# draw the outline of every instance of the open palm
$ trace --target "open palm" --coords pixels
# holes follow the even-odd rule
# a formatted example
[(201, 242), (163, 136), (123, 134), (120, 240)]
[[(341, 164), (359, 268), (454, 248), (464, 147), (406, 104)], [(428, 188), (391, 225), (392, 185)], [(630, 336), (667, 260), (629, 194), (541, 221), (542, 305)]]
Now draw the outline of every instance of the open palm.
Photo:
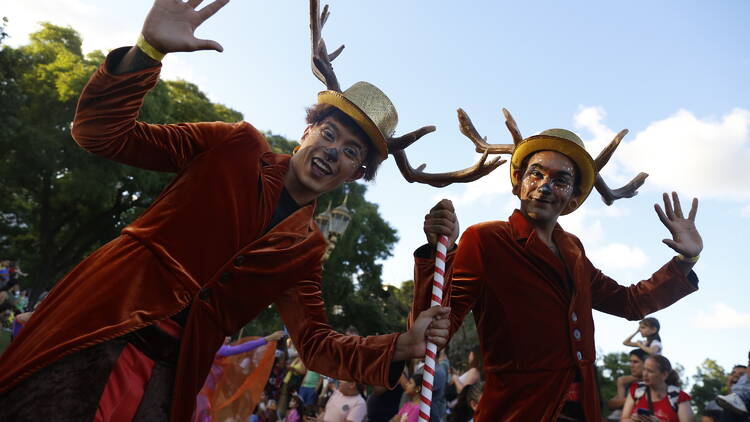
[(163, 53), (183, 51), (210, 50), (223, 51), (223, 47), (217, 42), (212, 40), (197, 39), (194, 35), (196, 28), (227, 4), (230, 0), (215, 0), (199, 10), (195, 10), (204, 0), (190, 0), (186, 2), (179, 0), (156, 0), (145, 20), (142, 31), (144, 38), (155, 48)]
[(655, 204), (655, 210), (659, 218), (672, 235), (672, 239), (662, 239), (663, 243), (679, 253), (687, 257), (695, 257), (701, 253), (703, 246), (702, 239), (695, 226), (695, 218), (698, 207), (698, 198), (693, 199), (691, 208), (687, 218), (684, 217), (679, 198), (676, 192), (672, 192), (672, 201), (667, 193), (663, 193), (664, 211), (659, 204)]

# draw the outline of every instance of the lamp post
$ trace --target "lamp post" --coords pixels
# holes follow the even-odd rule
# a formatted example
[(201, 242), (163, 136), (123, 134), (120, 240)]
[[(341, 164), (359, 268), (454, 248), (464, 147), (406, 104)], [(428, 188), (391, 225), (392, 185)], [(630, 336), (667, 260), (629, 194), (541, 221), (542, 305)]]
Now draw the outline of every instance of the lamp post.
[(348, 209), (346, 205), (348, 198), (348, 193), (343, 202), (332, 210), (330, 202), (327, 210), (314, 217), (321, 231), (328, 243), (323, 259), (324, 261), (328, 259), (337, 241), (346, 230), (351, 220), (352, 212)]

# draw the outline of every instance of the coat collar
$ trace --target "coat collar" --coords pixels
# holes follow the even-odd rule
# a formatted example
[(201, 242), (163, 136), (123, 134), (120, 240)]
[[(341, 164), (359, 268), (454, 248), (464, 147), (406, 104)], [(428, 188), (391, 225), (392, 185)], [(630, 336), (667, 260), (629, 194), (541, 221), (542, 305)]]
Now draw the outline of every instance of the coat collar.
[[(516, 240), (527, 240), (535, 229), (531, 222), (529, 220), (520, 210), (516, 209), (508, 220), (512, 229), (512, 231)], [(558, 222), (553, 229), (553, 238), (557, 238), (560, 234), (564, 232)]]

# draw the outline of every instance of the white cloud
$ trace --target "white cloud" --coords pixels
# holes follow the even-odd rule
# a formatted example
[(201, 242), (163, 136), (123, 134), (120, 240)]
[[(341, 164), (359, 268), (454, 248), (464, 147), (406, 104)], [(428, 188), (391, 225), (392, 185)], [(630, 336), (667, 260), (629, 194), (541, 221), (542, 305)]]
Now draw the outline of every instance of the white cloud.
[[(668, 118), (651, 123), (631, 141), (624, 140), (603, 172), (608, 181), (611, 177), (615, 184), (623, 183), (641, 170), (651, 175), (642, 189), (676, 190), (704, 198), (708, 197), (735, 200), (745, 200), (750, 198), (750, 189), (742, 177), (737, 177), (737, 169), (743, 168), (750, 159), (750, 111), (737, 108), (718, 119), (712, 117), (700, 118), (685, 110), (680, 110)], [(595, 138), (586, 141), (588, 149), (595, 155), (614, 135), (615, 131), (608, 129), (602, 122), (607, 115), (601, 107), (587, 107), (581, 109), (575, 116), (576, 127), (588, 130)]]
[(594, 249), (586, 252), (590, 259), (595, 265), (609, 272), (621, 270), (636, 270), (644, 268), (648, 263), (648, 256), (639, 248), (630, 246), (620, 243), (612, 243), (603, 247)]
[(719, 302), (714, 304), (712, 312), (708, 314), (703, 311), (699, 311), (697, 316), (692, 319), (696, 327), (715, 330), (723, 329), (742, 328), (750, 328), (750, 313), (739, 312), (723, 302)]

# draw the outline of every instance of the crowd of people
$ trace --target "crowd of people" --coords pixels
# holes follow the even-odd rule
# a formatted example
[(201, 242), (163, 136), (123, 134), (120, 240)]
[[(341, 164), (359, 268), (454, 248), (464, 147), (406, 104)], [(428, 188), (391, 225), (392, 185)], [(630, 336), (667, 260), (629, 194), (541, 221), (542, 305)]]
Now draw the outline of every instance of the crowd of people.
[[(422, 360), (413, 360), (406, 365), (394, 389), (390, 390), (383, 387), (366, 385), (344, 380), (337, 380), (306, 369), (292, 342), (278, 342), (275, 362), (263, 393), (249, 421), (254, 422), (313, 422), (417, 422), (418, 418), (424, 368)], [(477, 348), (470, 350), (463, 363), (456, 365), (451, 364), (446, 346), (439, 354), (434, 377), (430, 421), (467, 422), (471, 420), (481, 398), (483, 388), (481, 359)], [(347, 334), (356, 336), (357, 332), (353, 327), (347, 330)]]

